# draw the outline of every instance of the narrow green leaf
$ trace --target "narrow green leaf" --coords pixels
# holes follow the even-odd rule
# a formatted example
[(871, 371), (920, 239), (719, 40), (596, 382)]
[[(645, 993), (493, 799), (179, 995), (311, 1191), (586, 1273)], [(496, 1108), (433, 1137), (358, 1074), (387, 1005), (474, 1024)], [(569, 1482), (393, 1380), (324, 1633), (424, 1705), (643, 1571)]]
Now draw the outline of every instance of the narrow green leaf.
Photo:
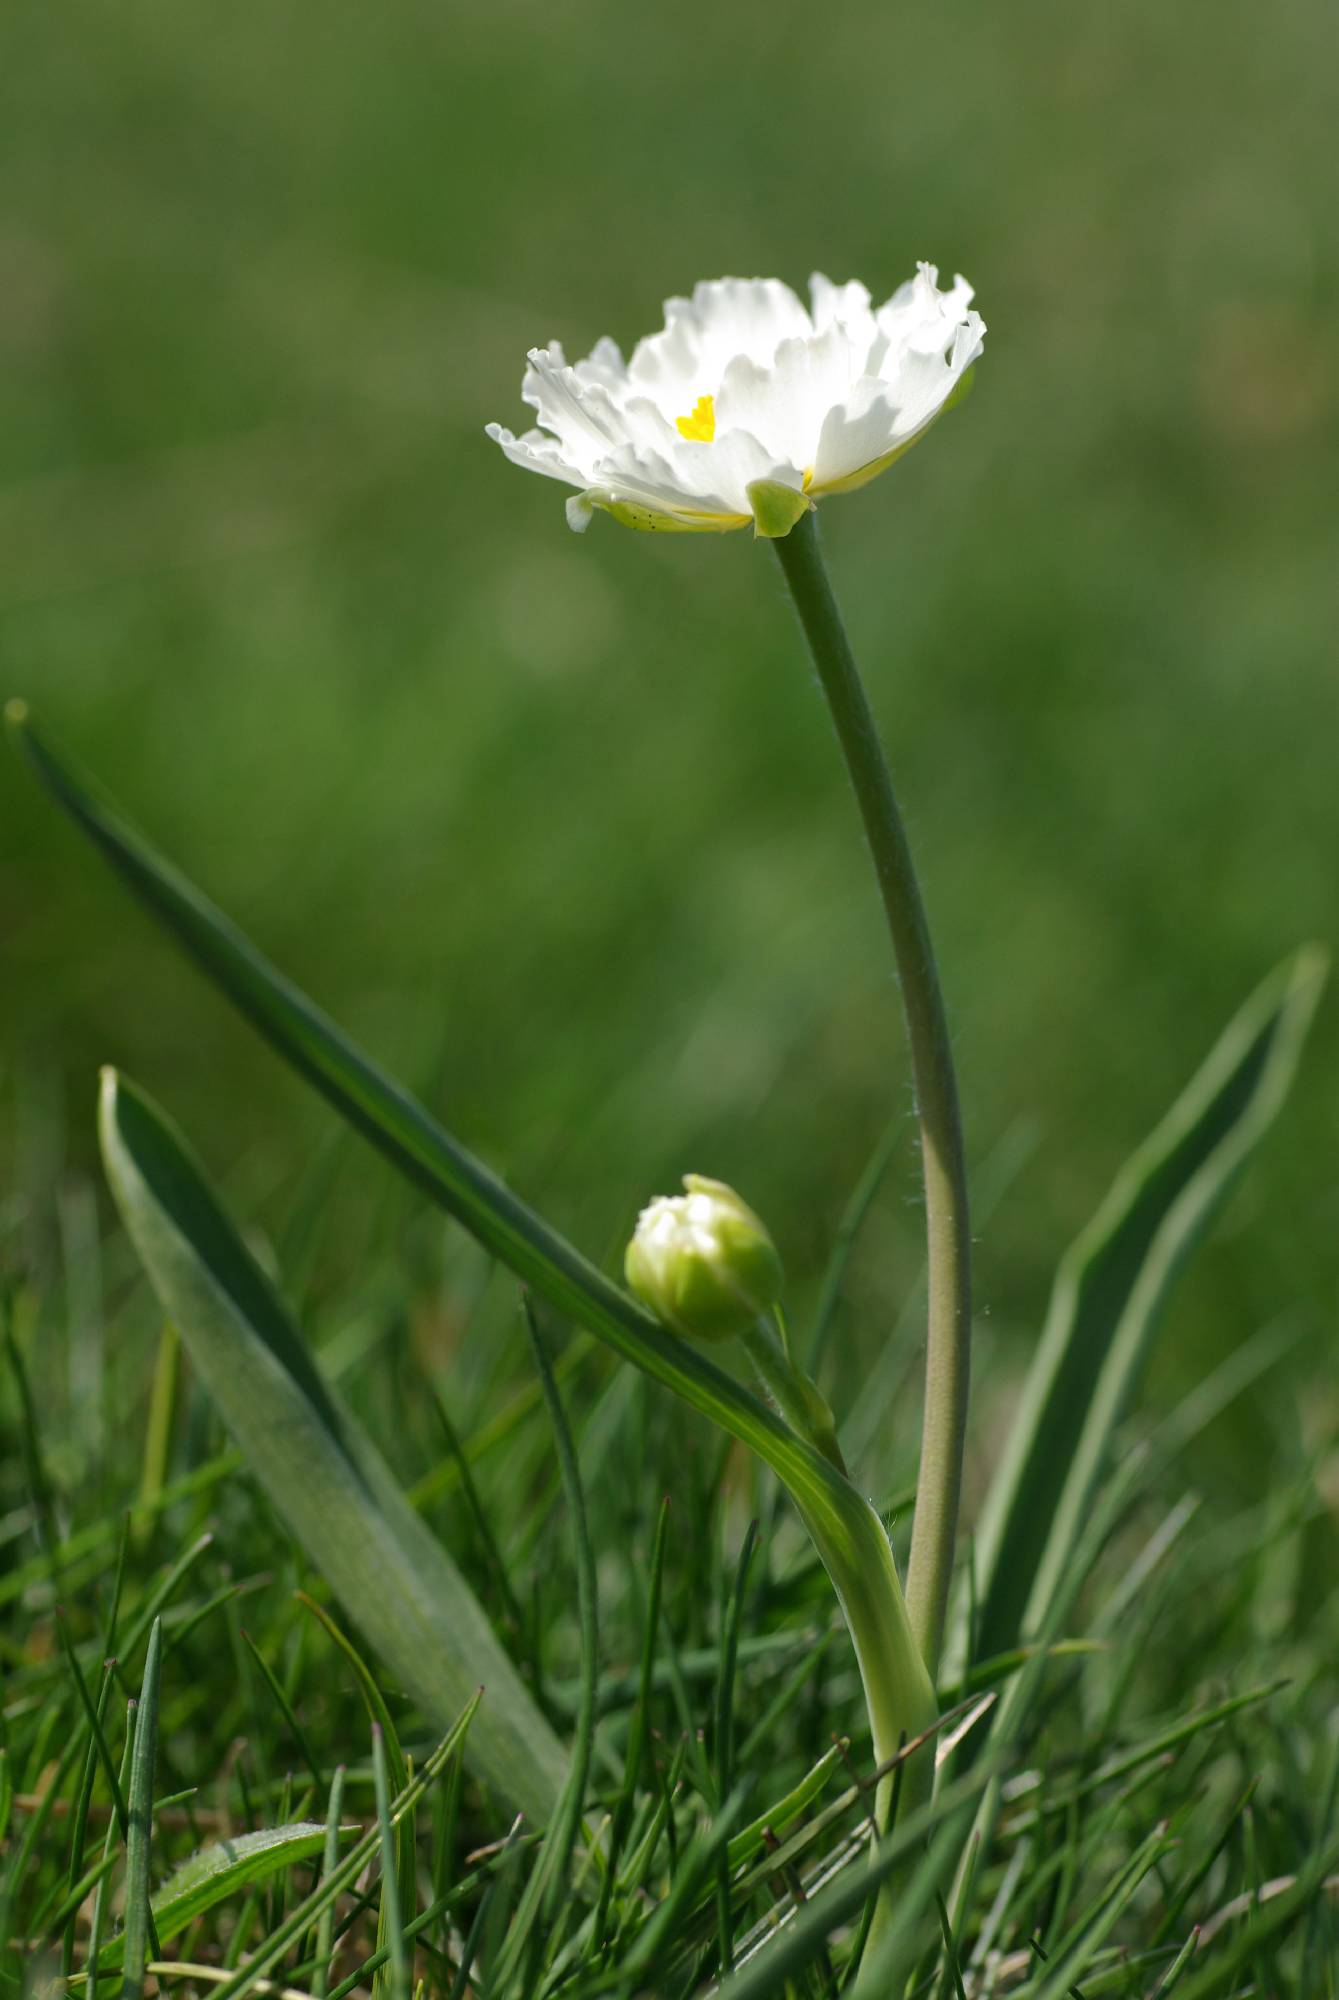
[(407, 1781), (402, 1751), (390, 1712), (377, 1682), (360, 1653), (326, 1610), (305, 1592), (298, 1591), (296, 1599), (318, 1622), (343, 1653), (353, 1669), (370, 1721), (381, 1728), (387, 1748), (391, 1778), (398, 1791)]
[(1170, 1996), (1182, 1978), (1199, 1944), (1200, 1931), (1198, 1925), (1190, 1933), (1150, 1996), (1150, 2000), (1170, 2000)]
[(1044, 1977), (1035, 1983), (1037, 2000), (1062, 2000), (1073, 1991), (1077, 1980), (1086, 1972), (1150, 1870), (1177, 1844), (1161, 1826), (1146, 1836), (1117, 1877), (1046, 1965)]
[[(385, 1741), (380, 1727), (373, 1724), (372, 1751), (382, 1879), (378, 1943), (384, 1943), (388, 1951), (390, 1972), (383, 1988), (394, 2000), (409, 2000), (410, 1982), (410, 1962), (404, 1936), (396, 1834), (391, 1822)], [(381, 1987), (380, 1977), (374, 1982), (374, 1991)]]
[[(354, 1671), (374, 1730), (380, 1730), (391, 1785), (398, 1794), (406, 1786), (409, 1774), (394, 1722), (374, 1675), (350, 1640), (321, 1605), (300, 1590), (298, 1600), (312, 1614), (345, 1655)], [(401, 1920), (407, 1924), (414, 1915), (416, 1829), (412, 1810), (403, 1817), (399, 1829), (399, 1877), (402, 1899)], [(384, 1908), (379, 1919), (379, 1942), (385, 1942), (386, 1918)], [(373, 1998), (381, 2000), (382, 1981)]]
[[(315, 1822), (297, 1822), (213, 1842), (193, 1855), (172, 1874), (153, 1897), (151, 1905), (160, 1939), (173, 1938), (197, 1917), (245, 1887), (324, 1850), (327, 1828)], [(100, 1969), (105, 1970), (121, 1963), (124, 1938), (112, 1939), (100, 1954)], [(356, 1828), (336, 1827), (335, 1838), (347, 1838)]]
[(843, 1484), (826, 1462), (763, 1404), (699, 1351), (672, 1336), (445, 1131), (403, 1088), (385, 1076), (299, 990), (264, 959), (227, 918), (135, 832), (106, 797), (43, 739), (25, 702), (10, 701), (5, 716), (16, 745), (51, 794), (90, 838), (108, 862), (200, 967), (291, 1065), (408, 1178), (459, 1220), (479, 1241), (567, 1319), (573, 1320), (758, 1452), (798, 1496), (821, 1509)]
[(247, 1629), (242, 1626), (240, 1636), (265, 1684), (280, 1710), (294, 1743), (318, 1787), (323, 1781), (323, 1775), (307, 1737), (287, 1695), (265, 1656)]
[(652, 1551), (637, 1694), (627, 1738), (622, 1785), (612, 1816), (604, 1859), (605, 1873), (592, 1932), (599, 1948), (605, 1943), (609, 1911), (622, 1853), (632, 1823), (649, 1727), (650, 1701), (660, 1621), (660, 1610), (671, 1501), (666, 1495), (660, 1506)]
[(57, 1611), (57, 1628), (67, 1665), (90, 1731), (90, 1749), (102, 1764), (107, 1780), (115, 1815), (123, 1840), (128, 1839), (128, 1813), (102, 1725), (102, 1715), (105, 1704), (106, 1680), (105, 1672), (98, 1703), (94, 1704), (79, 1666), (63, 1615)]
[(168, 1321), (161, 1330), (152, 1381), (147, 1428), (142, 1458), (142, 1474), (135, 1515), (137, 1540), (146, 1540), (151, 1526), (155, 1505), (164, 1487), (171, 1444), (178, 1374), (179, 1340), (175, 1327)]
[(1100, 1211), (1062, 1260), (1041, 1342), (976, 1536), (981, 1609), (977, 1655), (1002, 1653), (1035, 1634), (1091, 1507), (1115, 1429), (1128, 1409), (1176, 1278), (1285, 1101), (1326, 974), (1325, 956), (1309, 947), (1279, 967), (1246, 1003), (1167, 1117), (1121, 1171)]
[(487, 1510), (482, 1503), (468, 1456), (445, 1401), (439, 1390), (432, 1391), (433, 1406), (446, 1441), (450, 1457), (445, 1463), (454, 1463), (457, 1470), (458, 1483), (490, 1575), (499, 1593), (507, 1619), (513, 1632), (519, 1636), (525, 1631), (525, 1619), (515, 1596), (507, 1564), (499, 1547)]
[[(721, 1637), (720, 1667), (717, 1685), (714, 1740), (717, 1799), (723, 1802), (734, 1789), (734, 1698), (739, 1635), (748, 1576), (758, 1538), (758, 1521), (750, 1521), (742, 1546)], [(720, 1976), (728, 1976), (734, 1965), (733, 1913), (731, 1909), (729, 1844), (721, 1847), (717, 1864), (717, 1904)]]
[(501, 1990), (529, 1949), (532, 1985), (536, 1951), (544, 1938), (533, 1929), (542, 1912), (545, 1929), (552, 1930), (560, 1897), (565, 1893), (589, 1777), (594, 1736), (598, 1666), (598, 1607), (596, 1577), (579, 1466), (559, 1392), (527, 1297), (523, 1302), (527, 1330), (552, 1427), (564, 1493), (572, 1519), (576, 1561), (578, 1613), (581, 1644), (580, 1694), (571, 1766), (565, 1789), (548, 1827), (540, 1860), (517, 1909), (496, 1979)]
[[(322, 1884), (330, 1877), (338, 1863), (341, 1814), (346, 1771), (342, 1764), (334, 1772), (329, 1793), (323, 1845)], [(315, 1969), (312, 1976), (312, 1989), (314, 2000), (324, 2000), (329, 1983), (333, 1954), (334, 1904), (328, 1904), (318, 1917), (315, 1944)]]
[(150, 1908), (149, 1874), (152, 1833), (152, 1794), (156, 1758), (162, 1623), (156, 1617), (151, 1629), (142, 1682), (136, 1731), (131, 1761), (127, 1803), (125, 1922), (122, 1939), (123, 1959), (122, 2000), (141, 2000), (153, 1921)]
[[(116, 1825), (114, 1817), (104, 1839), (102, 1863), (103, 1872), (97, 1883), (90, 1922), (86, 1964), (90, 1968), (87, 1989), (93, 2000), (98, 2000), (98, 1971), (107, 1900), (107, 1870), (112, 1859)], [(127, 1703), (126, 1734), (119, 1777), (120, 1785), (127, 1783), (132, 1765), (137, 1721), (137, 1705), (133, 1699)]]
[(749, 1825), (731, 1839), (726, 1849), (729, 1868), (733, 1871), (750, 1861), (766, 1846), (768, 1836), (781, 1835), (822, 1791), (833, 1772), (845, 1768), (850, 1748), (848, 1739), (837, 1740), (809, 1771), (782, 1797), (776, 1800)]
[(213, 1532), (206, 1531), (173, 1562), (138, 1609), (131, 1624), (123, 1636), (118, 1650), (126, 1657), (134, 1656), (139, 1644), (192, 1567), (213, 1544)]
[[(77, 1798), (67, 1875), (67, 1890), (73, 1890), (83, 1874), (88, 1815), (96, 1771), (106, 1748), (103, 1725), (114, 1674), (113, 1662), (105, 1658), (100, 1688), (90, 1728), (90, 1737)], [(66, 1923), (62, 1946), (62, 1976), (68, 1980), (73, 1969), (76, 1924), (73, 1913)], [(62, 1618), (58, 1618), (63, 1642), (69, 1655), (74, 1675), (79, 1678), (79, 1672)]]
[(425, 1711), (444, 1724), (482, 1684), (487, 1696), (467, 1752), (479, 1773), (539, 1821), (546, 1820), (561, 1791), (566, 1758), (444, 1550), (409, 1506), (371, 1444), (320, 1379), (287, 1313), (223, 1212), (178, 1136), (143, 1096), (108, 1071), (101, 1096), (101, 1139), (108, 1177), (132, 1239), (204, 1385), (279, 1513), (386, 1663)]
[(547, 1876), (547, 1914), (550, 1918), (568, 1876), (570, 1859), (579, 1828), (592, 1759), (596, 1711), (596, 1691), (599, 1659), (597, 1578), (581, 1476), (571, 1431), (528, 1299), (524, 1303), (527, 1328), (552, 1427), (574, 1543), (580, 1647), (580, 1697), (575, 1727), (572, 1765), (564, 1795), (545, 1844), (541, 1874)]

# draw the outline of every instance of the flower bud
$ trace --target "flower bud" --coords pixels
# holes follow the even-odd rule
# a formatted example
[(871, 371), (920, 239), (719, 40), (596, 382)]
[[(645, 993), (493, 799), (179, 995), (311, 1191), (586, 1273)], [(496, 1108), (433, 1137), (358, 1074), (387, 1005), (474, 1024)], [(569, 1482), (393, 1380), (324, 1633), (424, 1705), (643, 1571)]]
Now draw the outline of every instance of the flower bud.
[(685, 1195), (657, 1198), (642, 1212), (625, 1257), (625, 1273), (631, 1289), (654, 1314), (682, 1336), (708, 1342), (722, 1341), (745, 1331), (780, 1298), (783, 1274), (777, 1251), (763, 1222), (727, 1184), (697, 1175), (684, 1176)]

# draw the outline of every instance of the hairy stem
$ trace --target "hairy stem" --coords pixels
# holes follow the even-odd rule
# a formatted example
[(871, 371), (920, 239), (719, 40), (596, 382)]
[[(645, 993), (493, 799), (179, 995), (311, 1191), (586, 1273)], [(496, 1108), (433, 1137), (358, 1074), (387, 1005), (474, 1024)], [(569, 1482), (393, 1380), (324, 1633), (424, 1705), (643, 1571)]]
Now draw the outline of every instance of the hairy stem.
[(970, 1355), (970, 1228), (961, 1122), (948, 1030), (923, 902), (884, 749), (828, 580), (812, 510), (786, 535), (772, 542), (802, 624), (845, 758), (872, 855), (889, 927), (902, 996), (921, 1139), (927, 1230), (928, 1320), (926, 1387), (919, 1476), (907, 1584), (907, 1604), (912, 1629), (931, 1677), (937, 1669), (952, 1569), (967, 1415)]

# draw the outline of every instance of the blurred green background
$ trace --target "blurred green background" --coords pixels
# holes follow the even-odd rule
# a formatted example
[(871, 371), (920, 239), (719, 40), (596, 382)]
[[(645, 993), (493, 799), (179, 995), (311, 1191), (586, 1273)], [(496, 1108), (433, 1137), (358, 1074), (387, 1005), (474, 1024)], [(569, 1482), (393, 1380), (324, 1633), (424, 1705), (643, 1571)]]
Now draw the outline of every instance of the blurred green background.
[[(882, 297), (924, 257), (970, 275), (990, 331), (974, 398), (879, 485), (824, 509), (828, 554), (898, 771), (941, 952), (975, 1166), (1000, 1193), (980, 1228), (981, 1357), (1002, 1383), (1026, 1360), (1057, 1255), (1252, 985), (1295, 942), (1336, 932), (1336, 99), (1329, 0), (1247, 7), (837, 6), (433, 5), (119, 8), (11, 6), (0, 31), (0, 646), (4, 680), (268, 951), (589, 1250), (609, 1255), (638, 1204), (688, 1167), (734, 1179), (771, 1220), (802, 1298), (864, 1159), (908, 1091), (886, 943), (835, 749), (768, 551), (748, 540), (567, 532), (560, 488), (513, 470), (481, 434), (490, 417), (518, 426), (524, 349), (555, 336), (573, 353), (659, 325), (661, 299), (721, 272), (862, 276)], [(9, 757), (0, 783), (7, 1218), (38, 1253), (58, 1189), (91, 1168), (95, 1066), (114, 1059), (170, 1107), (256, 1227), (277, 1230), (332, 1122), (160, 940)], [(1179, 1300), (1150, 1393), (1161, 1407), (1228, 1346), (1284, 1310), (1314, 1316), (1292, 1370), (1214, 1430), (1199, 1476), (1246, 1494), (1268, 1478), (1272, 1435), (1333, 1417), (1339, 1049), (1330, 1001), (1293, 1106)], [(917, 1274), (912, 1128), (857, 1264), (837, 1367), (845, 1400)], [(324, 1283), (353, 1287), (389, 1173), (349, 1151), (330, 1190)], [(988, 1393), (977, 1416), (978, 1475), (1004, 1404)]]

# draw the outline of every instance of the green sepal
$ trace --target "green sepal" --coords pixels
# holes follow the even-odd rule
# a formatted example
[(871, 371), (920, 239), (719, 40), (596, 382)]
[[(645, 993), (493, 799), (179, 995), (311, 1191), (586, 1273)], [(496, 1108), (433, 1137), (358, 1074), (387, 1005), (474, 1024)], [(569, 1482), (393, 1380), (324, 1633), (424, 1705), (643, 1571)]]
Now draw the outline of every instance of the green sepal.
[(752, 506), (756, 538), (779, 539), (786, 537), (812, 505), (806, 493), (777, 481), (757, 480), (746, 488)]

